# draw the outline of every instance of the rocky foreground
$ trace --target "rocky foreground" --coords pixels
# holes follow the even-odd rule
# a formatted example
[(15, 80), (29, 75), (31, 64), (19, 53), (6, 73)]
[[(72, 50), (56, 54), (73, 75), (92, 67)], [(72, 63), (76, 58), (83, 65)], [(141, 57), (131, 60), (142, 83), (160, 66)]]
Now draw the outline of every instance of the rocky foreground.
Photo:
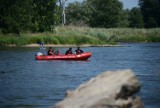
[(108, 71), (101, 74), (93, 78), (92, 78), (87, 82), (83, 84), (81, 84), (78, 88), (73, 91), (68, 91), (65, 99), (55, 105), (54, 108), (144, 108), (143, 104), (140, 98), (140, 97), (134, 95), (140, 90), (141, 85), (140, 84), (140, 83), (134, 74), (131, 70), (123, 70), (121, 71)]

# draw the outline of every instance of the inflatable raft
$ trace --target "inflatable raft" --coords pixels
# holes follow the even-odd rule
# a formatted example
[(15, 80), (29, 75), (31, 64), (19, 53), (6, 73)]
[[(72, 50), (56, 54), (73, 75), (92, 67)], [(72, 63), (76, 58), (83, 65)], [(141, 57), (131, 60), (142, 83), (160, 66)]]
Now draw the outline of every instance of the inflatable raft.
[(86, 53), (78, 54), (79, 55), (75, 54), (63, 55), (42, 55), (40, 52), (39, 54), (37, 53), (35, 57), (36, 60), (86, 60), (91, 57), (91, 53), (89, 52), (84, 52)]

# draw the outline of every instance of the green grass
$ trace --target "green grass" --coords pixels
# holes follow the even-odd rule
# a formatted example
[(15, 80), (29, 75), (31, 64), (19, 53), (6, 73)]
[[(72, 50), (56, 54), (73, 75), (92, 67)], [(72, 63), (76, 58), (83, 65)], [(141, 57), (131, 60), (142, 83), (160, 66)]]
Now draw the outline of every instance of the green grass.
[(118, 42), (160, 42), (160, 28), (146, 29), (141, 29), (121, 28), (112, 28), (108, 29), (102, 28), (97, 28), (81, 27), (66, 26), (62, 27), (57, 27), (55, 28), (54, 33), (40, 33), (34, 34), (28, 33), (30, 34), (25, 34), (21, 33), (21, 34), (17, 36), (13, 34), (2, 35), (4, 34), (0, 33), (0, 44), (1, 46), (5, 46), (13, 44), (19, 46), (36, 43), (40, 41), (45, 43), (46, 44), (57, 44), (55, 45), (62, 44), (73, 44), (77, 45), (88, 44), (94, 45), (109, 44), (114, 44)]

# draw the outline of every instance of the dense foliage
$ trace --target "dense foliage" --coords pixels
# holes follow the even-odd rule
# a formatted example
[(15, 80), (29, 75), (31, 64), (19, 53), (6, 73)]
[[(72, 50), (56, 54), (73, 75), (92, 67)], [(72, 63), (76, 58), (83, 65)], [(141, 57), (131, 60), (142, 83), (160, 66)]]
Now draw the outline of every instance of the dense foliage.
[(94, 27), (100, 27), (111, 28), (120, 26), (117, 24), (121, 21), (120, 20), (121, 15), (120, 14), (122, 10), (122, 3), (117, 0), (88, 0), (89, 7), (90, 7), (92, 11), (91, 14), (90, 21), (90, 25)]
[(159, 27), (160, 27), (160, 0), (139, 0), (139, 3), (140, 7), (143, 17), (143, 18), (145, 25), (146, 28)]
[(121, 7), (123, 7), (122, 3), (118, 0), (85, 0), (84, 2), (80, 3), (77, 2), (69, 4), (66, 9), (67, 15), (67, 19), (68, 23), (66, 24), (79, 24), (79, 22), (80, 22), (86, 26), (87, 25), (93, 27), (99, 27), (112, 28), (123, 27), (138, 28), (142, 28), (144, 27), (149, 28), (160, 27), (160, 0), (139, 0), (139, 7), (134, 7), (130, 10), (126, 10)]
[(128, 19), (130, 23), (129, 22), (130, 25), (129, 26), (133, 28), (143, 28), (144, 26), (144, 25), (141, 12), (139, 8), (135, 7), (131, 9), (129, 15), (129, 19)]
[(70, 25), (68, 24), (72, 25), (81, 26), (85, 26), (87, 24), (88, 26), (89, 16), (90, 14), (88, 12), (88, 8), (86, 6), (85, 2), (82, 2), (82, 3), (75, 1), (77, 2), (71, 3), (66, 7), (67, 24)]
[(122, 16), (121, 17), (122, 9), (122, 3), (117, 0), (87, 0), (81, 3), (79, 2), (77, 2), (69, 4), (67, 8), (66, 7), (67, 17), (67, 21), (70, 21), (67, 23), (70, 23), (78, 25), (82, 25), (82, 24), (86, 25), (93, 27), (103, 27), (108, 28), (117, 27), (121, 26), (119, 24), (121, 20), (120, 20)]
[[(131, 10), (127, 9), (123, 9), (123, 5), (121, 1), (119, 0), (85, 0), (82, 2), (77, 2), (70, 3), (65, 7), (66, 17), (66, 24), (68, 25), (85, 26), (103, 28), (144, 28), (142, 27), (151, 28), (160, 27), (160, 0), (139, 0), (139, 7), (133, 8)], [(16, 33), (14, 34), (27, 33), (29, 32), (34, 33), (41, 32), (52, 31), (56, 25), (59, 25), (61, 21), (62, 9), (59, 4), (58, 5), (59, 0), (0, 0), (1, 7), (0, 8), (0, 33)]]
[(50, 31), (52, 26), (54, 26), (55, 18), (56, 0), (0, 0), (1, 7), (0, 8), (0, 28), (1, 28), (3, 33), (14, 33), (18, 34), (21, 32), (27, 31), (38, 32)]

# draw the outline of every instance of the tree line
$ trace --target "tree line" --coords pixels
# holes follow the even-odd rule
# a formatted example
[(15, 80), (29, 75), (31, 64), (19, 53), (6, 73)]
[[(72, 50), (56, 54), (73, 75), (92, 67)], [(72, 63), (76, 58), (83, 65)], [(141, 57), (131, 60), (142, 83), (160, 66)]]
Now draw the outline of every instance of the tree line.
[(67, 17), (67, 24), (80, 25), (85, 25), (93, 27), (113, 28), (121, 27), (138, 28), (153, 28), (160, 27), (160, 0), (139, 0), (139, 5), (138, 7), (134, 7), (131, 9), (123, 9), (123, 3), (118, 0), (87, 0), (82, 2), (76, 2), (69, 4), (66, 10), (68, 16)]
[(33, 32), (38, 32), (51, 31), (53, 25), (54, 26), (57, 20), (58, 22), (59, 18), (55, 15), (59, 12), (59, 9), (56, 4), (56, 0), (0, 0), (1, 7), (0, 8), (0, 27), (3, 33), (14, 33), (19, 34), (20, 32), (24, 32), (28, 31)]
[[(82, 2), (76, 2), (68, 4), (65, 8), (66, 18), (66, 25), (84, 26), (104, 28), (155, 28), (160, 27), (160, 0), (139, 0), (139, 7), (135, 7), (129, 10), (130, 9), (123, 9), (123, 3), (118, 0), (86, 0)], [(58, 3), (60, 1), (56, 0), (0, 0), (1, 7), (0, 8), (0, 29), (2, 33), (14, 33), (18, 34), (21, 32), (42, 32), (51, 31), (55, 28), (54, 27), (61, 24), (62, 11), (63, 11), (61, 7)]]

